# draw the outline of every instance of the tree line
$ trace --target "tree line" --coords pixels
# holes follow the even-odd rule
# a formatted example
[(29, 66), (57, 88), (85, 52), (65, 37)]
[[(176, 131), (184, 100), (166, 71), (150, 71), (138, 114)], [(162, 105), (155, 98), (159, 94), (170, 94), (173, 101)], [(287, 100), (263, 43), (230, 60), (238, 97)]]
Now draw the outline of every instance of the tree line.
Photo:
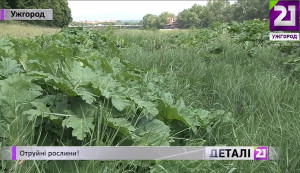
[(263, 19), (268, 18), (269, 10), (269, 2), (265, 0), (237, 0), (237, 2), (230, 4), (229, 0), (210, 0), (205, 6), (194, 4), (190, 9), (186, 9), (181, 12), (176, 16), (174, 14), (167, 12), (162, 13), (158, 17), (157, 15), (149, 14), (145, 15), (142, 20), (144, 28), (154, 28), (159, 29), (164, 28), (167, 23), (169, 23), (172, 18), (176, 17), (178, 23), (180, 28), (189, 28), (193, 27), (197, 28), (210, 26), (215, 23), (227, 22), (236, 21), (242, 21), (254, 19)]
[(53, 20), (51, 21), (26, 21), (26, 22), (34, 24), (44, 25), (51, 26), (59, 27), (63, 27), (69, 24), (72, 20), (71, 14), (71, 10), (68, 6), (67, 0), (0, 0), (0, 8), (9, 9), (53, 9)]

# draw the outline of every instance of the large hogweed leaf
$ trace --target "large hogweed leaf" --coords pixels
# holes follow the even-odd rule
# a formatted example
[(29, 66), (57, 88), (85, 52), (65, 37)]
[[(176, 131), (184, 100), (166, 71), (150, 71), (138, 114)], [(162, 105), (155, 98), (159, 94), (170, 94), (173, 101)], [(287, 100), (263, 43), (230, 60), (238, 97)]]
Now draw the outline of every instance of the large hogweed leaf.
[(115, 129), (121, 133), (126, 136), (128, 136), (132, 139), (135, 139), (136, 137), (134, 133), (132, 133), (136, 130), (135, 129), (131, 124), (132, 123), (128, 122), (125, 118), (117, 118), (109, 117), (107, 118), (108, 126)]
[(41, 90), (42, 92), (42, 88), (37, 85), (32, 83), (31, 81), (32, 79), (23, 75), (12, 74), (8, 78), (4, 80), (0, 80), (0, 118), (1, 120), (0, 125), (3, 129), (1, 131), (5, 131), (7, 127), (11, 125), (12, 121), (16, 118), (21, 118), (18, 116), (22, 116), (22, 111), (30, 109), (30, 102), (35, 100), (38, 97), (42, 95)]
[(149, 146), (169, 146), (172, 141), (171, 137), (170, 136), (170, 130), (169, 126), (168, 126), (161, 121), (157, 119), (150, 119), (147, 117), (146, 117), (141, 120), (140, 121), (135, 132), (135, 134), (139, 137), (136, 142), (136, 145)]
[(132, 107), (133, 105), (133, 103), (129, 100), (125, 98), (127, 97), (117, 95), (113, 95), (111, 101), (112, 99), (112, 103), (115, 108), (120, 111), (122, 111), (127, 107)]
[(7, 39), (1, 39), (0, 42), (0, 50), (8, 51), (11, 50), (14, 45), (14, 44), (11, 40)]
[(197, 120), (195, 115), (190, 112), (186, 109), (179, 109), (174, 105), (170, 105), (162, 101), (160, 101), (159, 104), (159, 109), (160, 111), (157, 117), (160, 120), (167, 123), (168, 124), (172, 123), (172, 121), (176, 120), (181, 122), (188, 126), (189, 127), (195, 132), (196, 130), (196, 126), (200, 126), (200, 124)]
[(34, 121), (35, 118), (39, 116), (44, 117), (50, 117), (50, 119), (56, 119), (58, 118), (52, 115), (51, 116), (47, 113), (50, 113), (50, 111), (48, 107), (47, 107), (45, 103), (36, 101), (32, 101), (34, 102), (31, 102), (31, 105), (34, 107), (31, 109), (23, 112), (23, 114), (28, 115), (28, 120), (33, 121)]
[(171, 93), (166, 92), (162, 92), (161, 94), (161, 98), (162, 98), (159, 102), (159, 113), (157, 117), (159, 119), (164, 122), (168, 124), (175, 120), (179, 121), (183, 123), (187, 126), (191, 128), (195, 133), (197, 131), (196, 127), (201, 125), (198, 120), (196, 115), (186, 107), (183, 100), (181, 99), (177, 100), (175, 104)]
[(94, 119), (91, 117), (84, 118), (80, 118), (75, 116), (70, 116), (70, 117), (64, 120), (63, 121), (62, 126), (64, 126), (68, 128), (72, 128), (73, 129), (72, 134), (75, 137), (79, 140), (83, 140), (86, 136), (92, 132), (94, 128), (95, 127), (93, 123)]
[(0, 101), (1, 103), (5, 103), (12, 106), (16, 106), (19, 104), (23, 103), (27, 103), (34, 100), (37, 97), (41, 95), (42, 88), (38, 85), (34, 84), (31, 82), (32, 78), (27, 77), (23, 75), (19, 75), (15, 74), (7, 78), (8, 79), (2, 80), (0, 82)]
[(9, 74), (10, 75), (14, 73), (18, 73), (22, 71), (21, 67), (20, 67), (21, 65), (16, 62), (18, 61), (8, 58), (2, 58), (1, 62), (0, 63), (0, 76), (5, 76), (6, 78)]
[(63, 120), (62, 125), (63, 127), (72, 128), (72, 135), (78, 139), (79, 140), (83, 140), (86, 136), (88, 134), (92, 132), (95, 126), (93, 123), (95, 118), (94, 116), (95, 116), (97, 109), (96, 107), (87, 103), (80, 98), (79, 97), (75, 97), (68, 101), (69, 103), (65, 108), (63, 112), (70, 116), (67, 118)]

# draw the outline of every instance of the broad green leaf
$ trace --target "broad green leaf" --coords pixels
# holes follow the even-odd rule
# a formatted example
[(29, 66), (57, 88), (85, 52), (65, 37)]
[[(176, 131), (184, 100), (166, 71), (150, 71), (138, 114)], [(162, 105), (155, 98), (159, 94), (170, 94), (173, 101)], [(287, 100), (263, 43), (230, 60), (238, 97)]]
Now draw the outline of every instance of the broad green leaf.
[(196, 127), (199, 126), (200, 126), (200, 124), (197, 119), (197, 117), (193, 112), (186, 108), (184, 108), (184, 104), (182, 100), (179, 101), (178, 100), (176, 105), (170, 105), (161, 100), (160, 102), (159, 100), (159, 113), (157, 117), (159, 119), (162, 121), (169, 123), (170, 123), (174, 120), (177, 120), (183, 123), (189, 127), (195, 132), (196, 132)]
[[(60, 117), (64, 117), (75, 116), (79, 118), (94, 117), (95, 114), (97, 109), (96, 107), (90, 104), (86, 103), (86, 101), (82, 100), (81, 97), (68, 97), (64, 95), (58, 95), (54, 97), (52, 95), (51, 98), (43, 101), (46, 102), (51, 106), (49, 108), (51, 112), (49, 115), (59, 116)], [(54, 100), (51, 99), (53, 98)]]
[(65, 72), (67, 78), (65, 79), (69, 81), (73, 88), (72, 89), (74, 90), (80, 86), (84, 86), (90, 83), (95, 76), (96, 75), (94, 71), (88, 67), (81, 67), (80, 62), (75, 61), (74, 63), (73, 61), (73, 65), (69, 71), (68, 68), (65, 68), (64, 72)]
[(161, 99), (166, 103), (170, 105), (173, 105), (174, 104), (173, 95), (171, 93), (167, 92), (162, 92), (161, 95)]
[(6, 79), (0, 81), (0, 102), (5, 103), (16, 106), (21, 103), (33, 101), (35, 98), (41, 95), (42, 88), (39, 86), (35, 84), (31, 83), (31, 78), (25, 77), (21, 75), (13, 74)]
[(108, 126), (117, 130), (121, 133), (125, 135), (126, 136), (130, 136), (131, 138), (135, 138), (134, 137), (133, 131), (135, 131), (135, 128), (124, 118), (115, 118), (109, 117), (108, 119), (107, 117)]
[(20, 64), (18, 64), (16, 60), (13, 60), (9, 58), (3, 58), (1, 62), (0, 63), (0, 75), (3, 76), (7, 77), (9, 75), (14, 73), (18, 73), (22, 71), (21, 67), (20, 69)]
[(70, 115), (75, 115), (81, 118), (86, 117), (94, 117), (94, 115), (96, 111), (97, 108), (96, 107), (92, 105), (87, 103), (79, 97), (72, 97), (69, 102), (69, 103), (65, 108), (65, 110), (68, 110), (73, 113), (70, 113)]
[(156, 108), (156, 104), (149, 101), (142, 101), (140, 102), (139, 102), (138, 106), (144, 108), (143, 112), (146, 114), (150, 113), (151, 114), (155, 116), (156, 115), (159, 113), (158, 109)]
[(137, 75), (131, 73), (126, 71), (124, 72), (125, 71), (121, 71), (116, 75), (116, 79), (121, 82), (125, 83), (129, 81), (135, 81), (142, 82), (143, 80), (141, 76)]
[(39, 100), (35, 100), (37, 101), (31, 102), (31, 104), (34, 108), (23, 112), (23, 114), (28, 115), (28, 120), (33, 121), (36, 117), (40, 116), (44, 117), (48, 117), (52, 120), (58, 119), (58, 117), (53, 115), (54, 114), (49, 114), (51, 113), (49, 108), (47, 107), (45, 103), (44, 103)]
[(169, 126), (165, 125), (162, 121), (155, 119), (153, 119), (147, 123), (143, 122), (143, 125), (138, 126), (138, 127), (135, 132), (136, 135), (140, 137), (138, 138), (137, 142), (137, 145), (156, 146), (168, 146), (170, 142), (172, 142), (171, 138), (170, 137), (170, 130)]
[(126, 99), (127, 98), (123, 96), (113, 95), (112, 98), (112, 103), (115, 108), (120, 111), (123, 111), (126, 107), (130, 107), (133, 106), (133, 103), (130, 101)]
[[(8, 78), (4, 80), (0, 80), (0, 118), (3, 122), (1, 126), (6, 128), (11, 126), (13, 121), (18, 119), (21, 120), (23, 111), (26, 110), (30, 109), (30, 102), (34, 100), (42, 94), (41, 91), (42, 91), (41, 87), (35, 84), (31, 83), (31, 78), (26, 77), (22, 75), (13, 74), (8, 77)], [(25, 121), (15, 121), (14, 125), (17, 124), (20, 128), (24, 125)]]
[(116, 89), (116, 88), (120, 87), (120, 84), (111, 77), (111, 75), (102, 76), (98, 75), (91, 81), (92, 83), (92, 87), (98, 89), (101, 93), (101, 95), (108, 99), (112, 96), (112, 94)]
[(71, 85), (68, 81), (63, 78), (61, 78), (54, 76), (50, 74), (48, 76), (44, 78), (45, 82), (49, 85), (53, 87), (54, 89), (58, 89), (59, 90), (63, 93), (67, 94), (69, 96), (77, 96), (77, 93), (73, 90)]
[(91, 117), (89, 117), (85, 118), (85, 119), (74, 116), (72, 116), (68, 118), (64, 120), (63, 121), (62, 126), (64, 126), (68, 128), (72, 128), (72, 136), (76, 137), (78, 140), (82, 140), (89, 134), (94, 130), (93, 118)]
[(14, 45), (9, 39), (1, 39), (0, 42), (0, 49), (7, 51), (11, 49)]
[(114, 71), (113, 72), (113, 67), (111, 66), (106, 58), (101, 58), (101, 65), (103, 69), (104, 70), (109, 73), (113, 73)]
[(95, 96), (97, 96), (91, 93), (92, 92), (86, 91), (84, 88), (80, 88), (76, 90), (76, 93), (80, 96), (81, 96), (82, 99), (86, 101), (86, 103), (91, 104), (96, 101)]
[(138, 105), (138, 108), (142, 108), (143, 109), (143, 113), (146, 114), (150, 113), (155, 116), (156, 115), (158, 114), (158, 109), (156, 108), (156, 104), (152, 102), (143, 100), (139, 95), (131, 95), (130, 98), (131, 99)]

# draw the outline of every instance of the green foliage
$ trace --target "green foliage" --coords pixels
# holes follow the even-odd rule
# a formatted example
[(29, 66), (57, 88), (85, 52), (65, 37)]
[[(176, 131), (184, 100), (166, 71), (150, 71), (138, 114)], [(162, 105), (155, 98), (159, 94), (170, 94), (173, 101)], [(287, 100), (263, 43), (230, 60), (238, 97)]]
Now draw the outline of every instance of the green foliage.
[(157, 28), (157, 24), (159, 21), (159, 17), (156, 15), (150, 14), (148, 14), (144, 16), (143, 19), (143, 24), (144, 28), (148, 29), (153, 28)]
[[(148, 69), (155, 68), (167, 76), (164, 82), (169, 92), (173, 94), (173, 98), (177, 98), (172, 104), (168, 102), (166, 104), (172, 105), (165, 108), (171, 111), (181, 96), (187, 105), (208, 110), (220, 109), (232, 112), (235, 121), (231, 120), (230, 116), (226, 117), (221, 111), (222, 116), (217, 116), (217, 111), (212, 114), (201, 114), (208, 115), (204, 119), (212, 125), (207, 129), (198, 129), (198, 132), (204, 131), (205, 135), (195, 136), (191, 135), (187, 141), (182, 143), (181, 139), (186, 137), (184, 132), (174, 137), (175, 143), (179, 145), (208, 146), (217, 145), (240, 146), (263, 145), (281, 147), (280, 160), (264, 162), (215, 161), (157, 161), (155, 165), (150, 165), (150, 172), (261, 172), (299, 172), (300, 168), (298, 156), (299, 136), (300, 89), (299, 78), (296, 73), (299, 56), (299, 46), (273, 46), (274, 42), (269, 42), (269, 30), (267, 21), (255, 20), (239, 23), (235, 22), (227, 23), (217, 23), (208, 28), (184, 30), (162, 31), (143, 31), (121, 30), (115, 33), (118, 39), (123, 39), (127, 46), (121, 50), (125, 58), (136, 65)], [(174, 130), (186, 130), (186, 126), (181, 122), (175, 125)], [(168, 124), (172, 119), (164, 121)]]
[(148, 14), (144, 16), (142, 21), (145, 29), (161, 29), (163, 28), (175, 18), (175, 15), (171, 13), (167, 12), (164, 12), (159, 15), (159, 16), (151, 14)]
[(180, 25), (183, 28), (197, 27), (197, 28), (210, 26), (212, 23), (217, 22), (228, 22), (232, 20), (232, 5), (229, 4), (229, 1), (219, 0), (215, 1), (210, 1), (204, 6), (199, 5), (195, 4), (191, 8), (183, 10), (183, 11), (178, 14), (177, 18)]
[(62, 126), (66, 126), (64, 127), (75, 129), (72, 132), (72, 134), (75, 138), (76, 136), (78, 140), (83, 140), (86, 136), (88, 132), (90, 134), (92, 129), (94, 129), (93, 118), (91, 117), (89, 117), (85, 119), (81, 118), (77, 118), (76, 116), (70, 116), (70, 117), (64, 120), (63, 121)]
[[(216, 23), (220, 23), (236, 21), (243, 21), (256, 19), (260, 19), (260, 20), (268, 18), (269, 8), (269, 2), (261, 0), (250, 1), (246, 0), (239, 0), (231, 5), (228, 0), (216, 0), (214, 1), (208, 1), (206, 5), (200, 5), (194, 4), (191, 8), (185, 9), (178, 14), (176, 18), (179, 23), (180, 28), (199, 28), (208, 27)], [(170, 18), (176, 17), (170, 13), (164, 12), (158, 17), (152, 14), (148, 14), (143, 18), (145, 28), (162, 28), (165, 26), (166, 22), (165, 23), (167, 16)]]
[(262, 43), (267, 43), (269, 39), (269, 27), (268, 23), (264, 21), (254, 20), (250, 20), (241, 23), (233, 22), (228, 25), (227, 28), (229, 32), (229, 33), (233, 34), (236, 40), (240, 42), (250, 41)]
[(300, 58), (298, 57), (293, 56), (289, 56), (286, 60), (284, 60), (283, 64), (285, 64), (290, 70), (293, 74), (297, 75), (298, 79), (300, 76)]
[(5, 9), (9, 7), (9, 6), (6, 0), (0, 0), (0, 8)]
[[(112, 143), (123, 145), (122, 140), (133, 145), (170, 145), (174, 144), (172, 137), (178, 131), (171, 131), (170, 126), (175, 127), (177, 122), (180, 122), (193, 133), (197, 133), (198, 128), (205, 128), (211, 124), (204, 123), (206, 117), (210, 112), (198, 109), (194, 110), (187, 107), (182, 99), (175, 100), (171, 93), (164, 91), (160, 86), (164, 78), (158, 73), (154, 71), (141, 71), (131, 64), (123, 60), (116, 45), (117, 41), (97, 31), (70, 30), (66, 29), (60, 33), (49, 36), (42, 36), (30, 39), (14, 40), (16, 39), (1, 40), (1, 49), (0, 74), (2, 78), (0, 82), (1, 102), (2, 109), (1, 116), (5, 116), (9, 125), (15, 117), (26, 116), (28, 121), (32, 123), (39, 121), (35, 128), (50, 128), (54, 135), (63, 143), (81, 141), (86, 141), (95, 137), (96, 131), (100, 125), (105, 126), (118, 136)], [(72, 137), (64, 138), (63, 131), (69, 132)], [(104, 120), (99, 123), (99, 118)]]
[(269, 1), (259, 0), (254, 0), (250, 1), (246, 0), (237, 0), (237, 3), (233, 5), (233, 19), (237, 21), (251, 20), (256, 19), (266, 19), (268, 18), (269, 10)]
[(3, 58), (1, 62), (0, 63), (0, 76), (5, 77), (7, 77), (12, 74), (15, 73), (21, 72), (23, 70), (19, 67), (21, 67), (21, 65), (17, 63), (17, 61), (7, 58)]
[(171, 13), (168, 12), (164, 12), (160, 14), (159, 17), (157, 27), (160, 28), (164, 28), (166, 24), (170, 24), (169, 23), (173, 21), (171, 20), (175, 18), (175, 15)]
[(1, 71), (0, 86), (0, 145), (60, 145), (98, 146), (141, 145), (145, 146), (169, 145), (202, 146), (224, 145), (239, 146), (261, 145), (281, 147), (282, 160), (263, 162), (215, 161), (116, 161), (34, 162), (26, 161), (21, 165), (15, 166), (9, 162), (1, 162), (0, 168), (7, 172), (12, 167), (18, 172), (34, 171), (49, 172), (150, 172), (258, 172), (294, 172), (299, 170), (299, 162), (297, 149), (299, 145), (298, 132), (300, 101), (299, 78), (291, 78), (290, 74), (296, 74), (299, 54), (299, 47), (284, 47), (276, 48), (269, 46), (267, 23), (262, 21), (249, 21), (241, 23), (215, 23), (206, 29), (176, 30), (172, 32), (124, 30), (102, 33), (80, 29), (63, 31), (51, 36), (44, 36), (28, 39), (0, 39), (0, 67)]
[[(193, 26), (195, 27), (200, 25), (200, 21), (199, 17), (196, 12), (186, 9), (184, 10), (178, 14), (178, 22), (179, 22), (181, 27), (184, 28), (188, 28)], [(202, 7), (203, 6), (199, 6), (200, 10)], [(196, 5), (192, 6), (195, 7), (196, 7)]]

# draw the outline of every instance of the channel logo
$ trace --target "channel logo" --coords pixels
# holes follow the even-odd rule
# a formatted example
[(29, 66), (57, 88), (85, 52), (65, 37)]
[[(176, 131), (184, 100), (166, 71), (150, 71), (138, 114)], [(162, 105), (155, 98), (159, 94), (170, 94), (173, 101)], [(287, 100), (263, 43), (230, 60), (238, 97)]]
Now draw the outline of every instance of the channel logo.
[(299, 0), (288, 0), (290, 1), (282, 0), (270, 0), (270, 21), (270, 31), (299, 31)]
[(268, 160), (268, 147), (254, 147), (254, 160)]
[(205, 160), (267, 160), (269, 159), (268, 154), (268, 147), (262, 147), (246, 146), (242, 147), (240, 146), (216, 146), (214, 147), (206, 147), (205, 154), (206, 157)]

